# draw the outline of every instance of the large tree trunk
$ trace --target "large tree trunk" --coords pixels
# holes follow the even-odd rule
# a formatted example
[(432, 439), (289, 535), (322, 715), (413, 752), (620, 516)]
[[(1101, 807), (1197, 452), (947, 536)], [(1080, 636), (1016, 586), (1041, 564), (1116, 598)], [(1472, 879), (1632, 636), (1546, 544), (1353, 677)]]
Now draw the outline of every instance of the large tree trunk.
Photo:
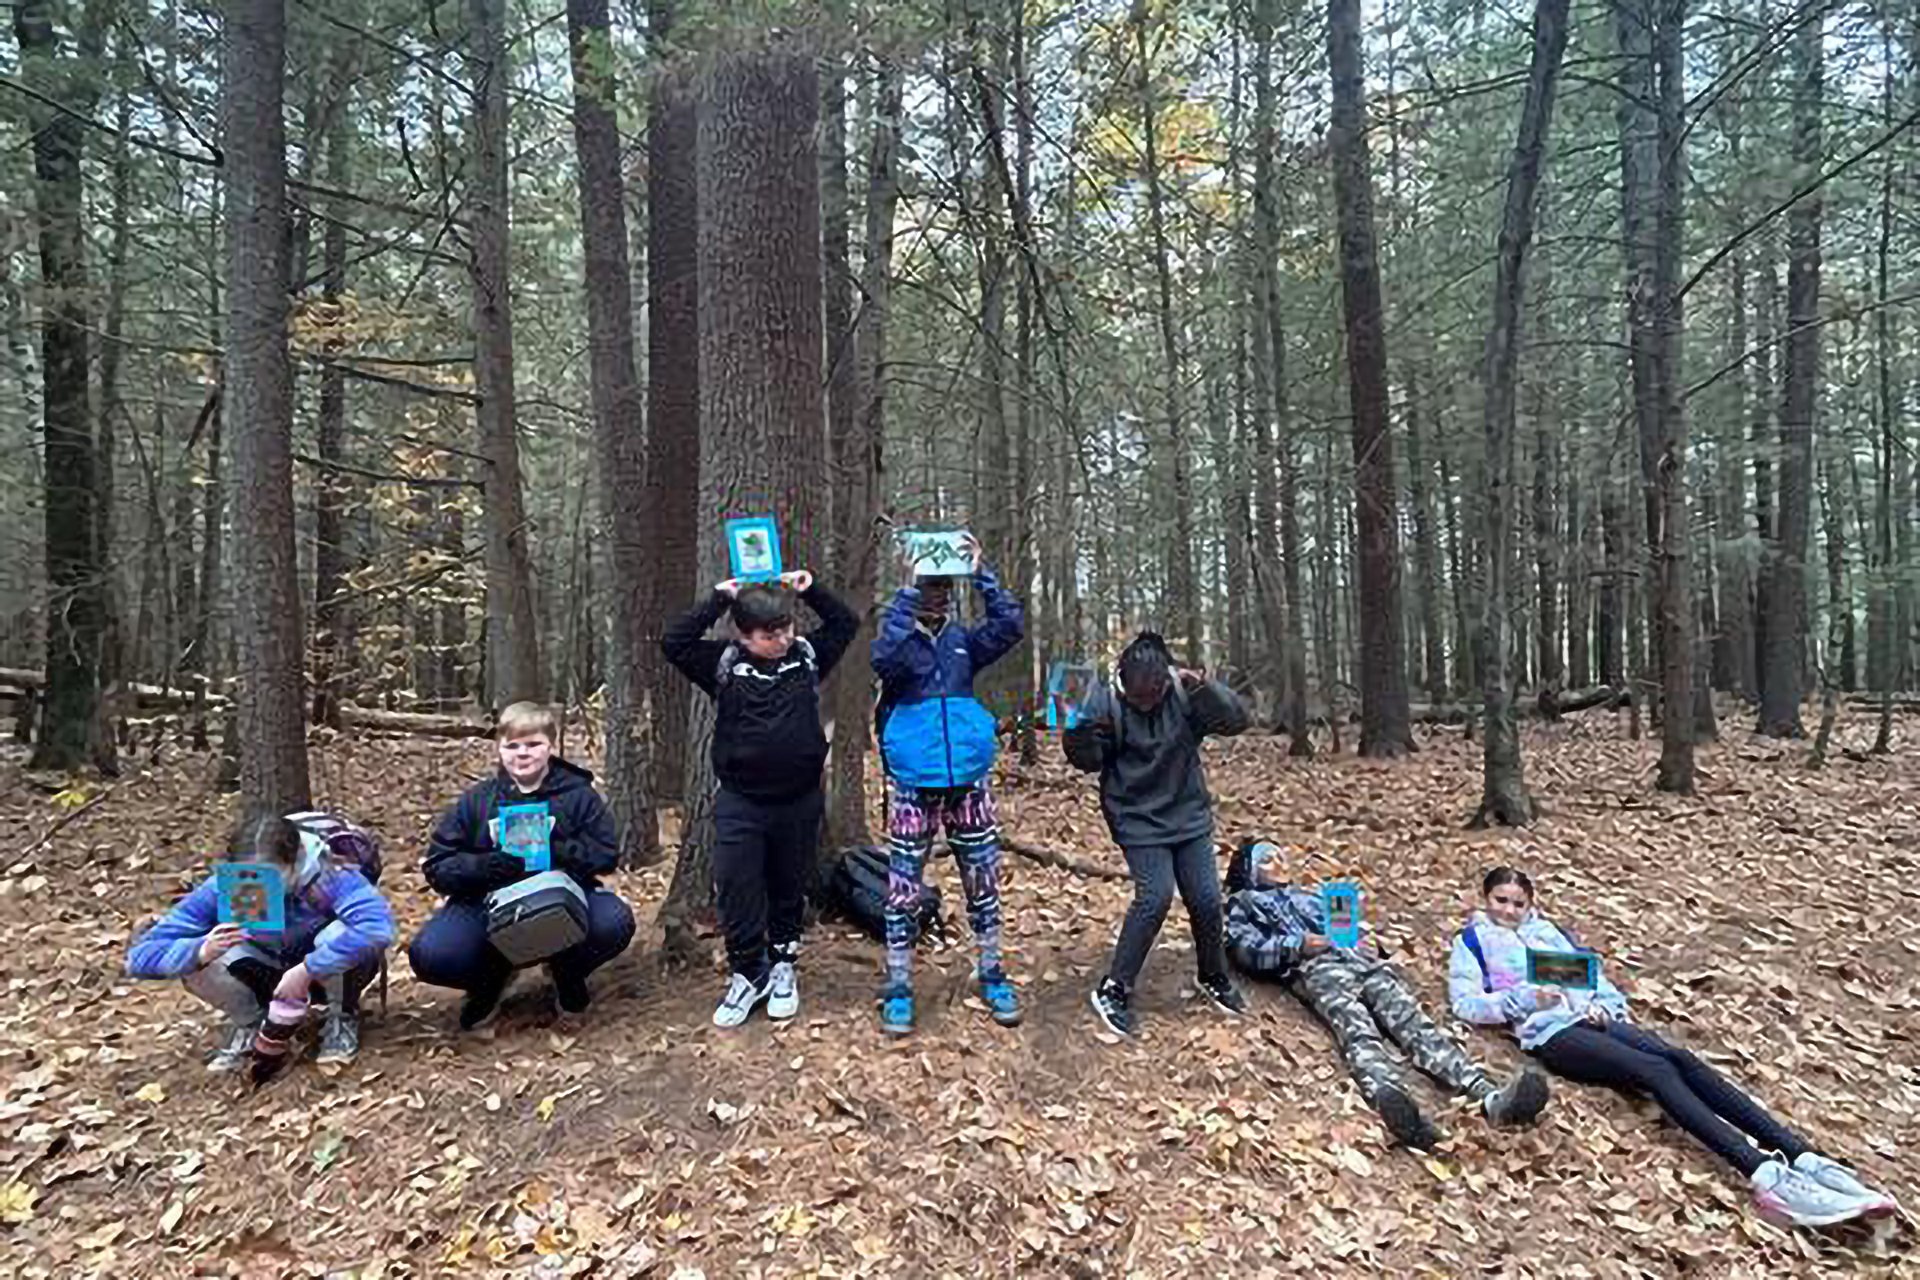
[(81, 18), (76, 57), (63, 60), (54, 21), (57, 7), (47, 0), (24, 0), (13, 12), (23, 67), (38, 84), (73, 87), (58, 106), (29, 104), (42, 285), (45, 293), (41, 330), (44, 425), (44, 490), (47, 684), (32, 765), (37, 768), (68, 771), (107, 761), (112, 746), (99, 721), (99, 671), (105, 622), (102, 581), (105, 569), (95, 516), (96, 453), (89, 389), (90, 330), (83, 178), (84, 126), (96, 102), (105, 13), (94, 3)]
[[(818, 77), (810, 54), (770, 48), (727, 51), (704, 72), (698, 120), (700, 366), (706, 375), (701, 402), (700, 565), (708, 582), (727, 576), (722, 524), (729, 515), (772, 512), (780, 519), (785, 562), (796, 567), (819, 563), (830, 537), (822, 393), (821, 274), (817, 144)], [(711, 901), (711, 709), (694, 727), (696, 757), (690, 760), (684, 837), (673, 881), (660, 913), (669, 951), (684, 955), (692, 946), (692, 918)]]
[(525, 510), (517, 433), (509, 244), (510, 204), (507, 86), (510, 76), (504, 34), (504, 0), (470, 0), (473, 89), (473, 148), (469, 206), (475, 349), (475, 371), (481, 451), (485, 456), (485, 549), (487, 620), (487, 693), (489, 706), (496, 711), (512, 701), (545, 699), (547, 681), (541, 655), (541, 637), (533, 591), (528, 517)]
[(1498, 246), (1491, 323), (1485, 347), (1483, 372), (1487, 482), (1485, 498), (1487, 572), (1482, 617), (1486, 662), (1483, 672), (1484, 726), (1484, 794), (1473, 825), (1524, 825), (1532, 820), (1535, 808), (1525, 784), (1508, 664), (1508, 608), (1513, 556), (1510, 532), (1516, 426), (1516, 369), (1524, 307), (1524, 271), (1536, 210), (1536, 198), (1559, 72), (1567, 41), (1568, 0), (1541, 0), (1536, 9), (1528, 85), (1512, 158)]
[[(1877, 426), (1874, 525), (1869, 583), (1868, 660), (1870, 688), (1883, 696), (1873, 754), (1886, 754), (1891, 748), (1893, 697), (1899, 676), (1898, 646), (1904, 642), (1896, 626), (1898, 620), (1895, 548), (1893, 528), (1898, 429), (1893, 378), (1893, 318), (1888, 304), (1896, 160), (1891, 150), (1883, 157), (1875, 261), (1875, 416)], [(1895, 74), (1892, 22), (1883, 27), (1883, 123), (1892, 127)]]
[[(1778, 525), (1775, 553), (1770, 561), (1758, 731), (1773, 737), (1802, 737), (1801, 704), (1804, 691), (1804, 658), (1807, 636), (1806, 581), (1810, 502), (1813, 476), (1813, 434), (1822, 332), (1818, 322), (1821, 263), (1821, 193), (1813, 190), (1788, 212), (1788, 301), (1785, 384), (1779, 424), (1781, 450)], [(1794, 63), (1798, 80), (1793, 105), (1793, 158), (1800, 175), (1813, 175), (1821, 164), (1824, 71), (1823, 22), (1810, 19), (1796, 38)]]
[(234, 709), (240, 787), (245, 803), (287, 813), (311, 802), (305, 735), (303, 613), (298, 580), (292, 483), (292, 381), (288, 342), (288, 237), (284, 116), (285, 22), (283, 0), (236, 0), (224, 10), (221, 116), (225, 161), (229, 307), (226, 338), (225, 409), (230, 446), (229, 493), (237, 510), (244, 501), (246, 516), (233, 529), (230, 580), (237, 681)]
[(607, 0), (567, 0), (567, 18), (574, 86), (573, 123), (578, 162), (592, 398), (603, 510), (611, 540), (608, 597), (611, 615), (605, 670), (607, 694), (605, 772), (624, 865), (653, 861), (660, 849), (652, 798), (650, 745), (641, 649), (650, 562), (647, 540), (643, 401), (635, 366), (631, 281), (614, 58)]
[(898, 190), (895, 166), (903, 92), (900, 68), (883, 60), (877, 68), (868, 156), (861, 300), (852, 332), (858, 402), (848, 438), (833, 440), (837, 587), (863, 619), (849, 656), (828, 686), (829, 710), (835, 725), (830, 765), (827, 831), (835, 846), (869, 842), (865, 765), (872, 731), (872, 678), (866, 656), (878, 587), (882, 543), (874, 522), (879, 510), (885, 418), (885, 347), (893, 249), (893, 226)]
[(655, 754), (654, 792), (660, 804), (686, 798), (682, 782), (693, 762), (688, 735), (689, 696), (683, 680), (665, 662), (658, 645), (666, 620), (686, 608), (696, 591), (700, 447), (700, 371), (695, 161), (696, 111), (689, 84), (677, 68), (667, 64), (678, 6), (675, 0), (649, 0), (649, 45), (664, 52), (650, 79), (647, 112), (647, 290), (649, 306), (647, 376), (647, 539), (654, 567), (637, 652), (646, 676)]
[(1359, 0), (1331, 0), (1328, 35), (1333, 101), (1329, 139), (1339, 230), (1357, 508), (1360, 620), (1361, 753), (1373, 757), (1393, 757), (1413, 749), (1404, 654), (1396, 487), (1388, 409), (1386, 345), (1373, 211), (1361, 49)]

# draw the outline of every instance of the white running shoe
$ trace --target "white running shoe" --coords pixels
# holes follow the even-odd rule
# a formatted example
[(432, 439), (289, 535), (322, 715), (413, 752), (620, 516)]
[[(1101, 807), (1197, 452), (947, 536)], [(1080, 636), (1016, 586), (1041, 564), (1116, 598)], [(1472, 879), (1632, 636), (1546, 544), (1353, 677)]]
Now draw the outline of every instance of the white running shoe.
[(1875, 1216), (1897, 1212), (1897, 1204), (1893, 1197), (1862, 1182), (1854, 1171), (1839, 1162), (1810, 1151), (1802, 1154), (1793, 1161), (1792, 1168), (1831, 1190), (1860, 1199), (1867, 1204), (1866, 1213)]
[(1803, 1227), (1824, 1227), (1862, 1216), (1869, 1203), (1855, 1196), (1842, 1193), (1779, 1161), (1768, 1161), (1759, 1167), (1751, 1177), (1755, 1210), (1761, 1217), (1778, 1226)]
[(734, 973), (726, 992), (713, 1014), (713, 1026), (729, 1029), (741, 1026), (748, 1020), (754, 1007), (769, 998), (772, 988), (770, 979), (757, 985), (742, 974)]
[(770, 972), (767, 1011), (769, 1018), (783, 1020), (795, 1016), (799, 1009), (796, 965), (791, 962), (784, 961), (773, 964)]

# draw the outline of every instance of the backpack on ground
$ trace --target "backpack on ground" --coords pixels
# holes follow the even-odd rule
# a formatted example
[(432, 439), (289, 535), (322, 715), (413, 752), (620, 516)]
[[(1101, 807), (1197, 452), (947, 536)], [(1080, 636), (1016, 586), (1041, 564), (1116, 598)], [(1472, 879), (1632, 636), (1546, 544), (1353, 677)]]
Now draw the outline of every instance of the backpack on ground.
[[(877, 940), (885, 940), (885, 912), (890, 876), (886, 850), (867, 846), (846, 849), (833, 856), (820, 880), (820, 907), (850, 922)], [(925, 884), (918, 911), (919, 936), (944, 933), (941, 895), (937, 886)]]

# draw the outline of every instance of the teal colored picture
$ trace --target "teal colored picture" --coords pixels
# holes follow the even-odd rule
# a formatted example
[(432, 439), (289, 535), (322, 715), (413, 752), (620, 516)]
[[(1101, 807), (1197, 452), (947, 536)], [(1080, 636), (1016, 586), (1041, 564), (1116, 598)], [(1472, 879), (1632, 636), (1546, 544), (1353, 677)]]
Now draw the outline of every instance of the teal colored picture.
[(283, 932), (285, 925), (285, 879), (279, 867), (269, 864), (234, 862), (217, 864), (214, 871), (218, 901), (218, 919), (220, 923), (240, 925), (252, 931), (271, 933)]
[(552, 824), (548, 804), (536, 803), (502, 806), (499, 811), (499, 843), (502, 850), (519, 859), (529, 872), (541, 872), (551, 869), (550, 837)]
[(1527, 981), (1534, 985), (1592, 991), (1597, 989), (1599, 980), (1599, 958), (1596, 953), (1581, 951), (1556, 951), (1529, 949), (1527, 953)]
[(1362, 936), (1361, 890), (1357, 883), (1349, 881), (1324, 882), (1322, 889), (1322, 899), (1328, 927), (1327, 935), (1330, 942), (1337, 948), (1351, 949), (1359, 946)]
[(1083, 720), (1092, 697), (1099, 684), (1098, 670), (1090, 665), (1057, 660), (1050, 665), (1045, 710), (1045, 724), (1050, 730), (1077, 728)]
[(913, 566), (916, 577), (967, 577), (973, 574), (973, 559), (968, 547), (970, 539), (966, 530), (911, 529), (904, 532), (902, 538), (906, 556)]
[(772, 516), (729, 519), (724, 525), (732, 579), (743, 582), (777, 581), (783, 573), (780, 541), (777, 526)]

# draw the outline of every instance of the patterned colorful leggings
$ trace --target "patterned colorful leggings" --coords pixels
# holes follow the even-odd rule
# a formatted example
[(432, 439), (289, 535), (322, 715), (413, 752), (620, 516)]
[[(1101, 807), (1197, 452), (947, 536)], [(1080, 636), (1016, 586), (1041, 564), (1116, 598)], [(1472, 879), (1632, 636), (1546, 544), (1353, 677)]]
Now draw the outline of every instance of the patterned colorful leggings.
[(1000, 848), (996, 810), (985, 779), (970, 786), (950, 789), (918, 789), (895, 785), (889, 815), (889, 890), (885, 914), (888, 982), (903, 987), (910, 982), (914, 947), (918, 933), (917, 907), (924, 889), (925, 866), (936, 832), (944, 828), (960, 869), (970, 922), (978, 950), (977, 973), (983, 977), (997, 975), (1001, 970), (999, 880)]

